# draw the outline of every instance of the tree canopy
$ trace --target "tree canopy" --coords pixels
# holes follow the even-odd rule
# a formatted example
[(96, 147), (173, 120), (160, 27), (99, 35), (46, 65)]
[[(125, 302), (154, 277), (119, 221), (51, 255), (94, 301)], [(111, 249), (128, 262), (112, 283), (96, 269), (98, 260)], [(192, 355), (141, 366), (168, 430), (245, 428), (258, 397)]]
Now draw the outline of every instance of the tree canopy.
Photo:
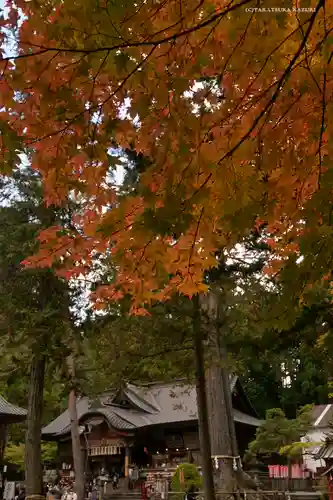
[[(19, 152), (28, 151), (33, 167), (42, 175), (47, 203), (65, 204), (69, 197), (82, 200), (82, 209), (66, 230), (55, 225), (41, 234), (42, 246), (38, 256), (27, 261), (31, 265), (48, 266), (55, 259), (63, 258), (67, 277), (86, 273), (96, 252), (109, 252), (118, 267), (116, 282), (98, 288), (96, 302), (116, 300), (128, 293), (133, 297), (133, 312), (144, 313), (139, 304), (168, 298), (175, 290), (190, 296), (207, 288), (204, 278), (205, 270), (216, 265), (216, 251), (232, 246), (256, 227), (266, 226), (264, 237), (277, 255), (268, 265), (268, 271), (275, 274), (285, 260), (304, 256), (298, 267), (302, 278), (313, 282), (330, 273), (332, 181), (332, 124), (329, 118), (332, 114), (332, 0), (319, 0), (309, 6), (307, 1), (279, 3), (279, 9), (269, 3), (261, 10), (253, 0), (230, 2), (215, 0), (120, 2), (84, 0), (47, 1), (7, 0), (8, 11), (2, 15), (1, 105), (1, 170), (10, 172), (13, 163), (20, 161)], [(131, 148), (149, 159), (137, 189), (125, 197), (111, 177), (122, 156)], [(313, 266), (320, 257), (322, 266)]]
[[(6, 448), (4, 457), (6, 461), (17, 466), (22, 470), (24, 470), (24, 446), (22, 443), (18, 444), (14, 444), (10, 443)], [(57, 447), (56, 443), (42, 443), (42, 462), (44, 466), (55, 463), (56, 458)]]
[[(261, 426), (257, 428), (256, 439), (250, 443), (248, 453), (251, 455), (264, 456), (270, 456), (276, 454), (284, 454), (291, 458), (297, 458), (302, 452), (302, 447), (299, 446), (301, 438), (308, 432), (311, 426), (311, 405), (307, 405), (300, 409), (295, 419), (287, 419), (283, 411), (278, 408), (267, 410), (265, 420)], [(302, 446), (306, 446), (303, 442)]]

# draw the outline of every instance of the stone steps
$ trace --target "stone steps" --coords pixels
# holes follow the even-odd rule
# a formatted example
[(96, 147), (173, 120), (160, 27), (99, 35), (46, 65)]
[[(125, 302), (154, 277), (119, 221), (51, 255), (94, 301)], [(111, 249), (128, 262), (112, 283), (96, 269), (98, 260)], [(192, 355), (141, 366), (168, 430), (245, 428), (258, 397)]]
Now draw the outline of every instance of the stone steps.
[(141, 491), (139, 490), (125, 490), (121, 491), (115, 490), (115, 491), (104, 493), (106, 494), (102, 495), (103, 499), (108, 500), (140, 500), (141, 498)]
[(139, 493), (134, 495), (130, 493), (120, 493), (106, 494), (102, 495), (103, 500), (141, 500), (141, 493), (139, 492)]

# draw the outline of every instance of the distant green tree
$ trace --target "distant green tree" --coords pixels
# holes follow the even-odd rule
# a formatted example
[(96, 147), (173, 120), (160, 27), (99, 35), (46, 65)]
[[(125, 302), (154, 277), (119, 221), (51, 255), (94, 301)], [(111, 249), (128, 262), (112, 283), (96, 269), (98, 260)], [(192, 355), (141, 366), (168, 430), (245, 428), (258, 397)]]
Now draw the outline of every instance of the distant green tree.
[(311, 427), (311, 415), (312, 405), (305, 405), (298, 413), (295, 419), (288, 419), (283, 411), (278, 408), (267, 410), (265, 420), (260, 427), (257, 428), (256, 437), (250, 444), (245, 458), (249, 460), (254, 457), (258, 458), (269, 457), (273, 455), (281, 455), (286, 457), (289, 467), (289, 479), (291, 476), (291, 467), (293, 462), (297, 461), (301, 458), (302, 450), (306, 445), (301, 442), (301, 438), (305, 436)]
[(194, 464), (186, 463), (178, 466), (172, 478), (171, 485), (171, 490), (178, 493), (182, 493), (178, 495), (172, 495), (172, 498), (179, 500), (183, 500), (184, 496), (184, 493), (193, 491), (191, 492), (199, 491), (202, 487), (202, 478), (197, 468)]
[[(70, 308), (71, 303), (68, 285), (65, 280), (58, 277), (53, 269), (26, 269), (22, 262), (37, 249), (39, 244), (37, 237), (40, 230), (56, 222), (65, 229), (70, 220), (71, 214), (63, 208), (47, 207), (43, 200), (43, 190), (39, 176), (29, 167), (22, 166), (15, 171), (10, 179), (3, 176), (0, 180), (0, 196), (3, 202), (0, 208), (0, 347), (1, 351), (0, 368), (0, 377), (7, 386), (6, 392), (11, 393), (17, 399), (22, 398), (22, 405), (28, 408), (25, 451), (26, 455), (25, 467), (27, 492), (31, 494), (39, 494), (41, 486), (41, 449), (40, 442), (42, 421), (44, 384), (46, 375), (54, 374), (54, 388), (49, 384), (46, 391), (47, 411), (51, 414), (49, 400), (54, 404), (54, 398), (60, 395), (62, 382), (59, 367), (60, 363), (69, 351), (68, 340), (71, 333)], [(15, 427), (13, 433), (14, 442), (20, 439), (18, 435), (14, 437)], [(23, 394), (23, 388), (28, 390)]]
[(293, 305), (292, 315), (286, 317), (288, 306), (288, 291), (283, 283), (273, 287), (258, 286), (258, 282), (252, 280), (252, 290), (247, 289), (245, 294), (237, 298), (237, 303), (231, 312), (233, 321), (231, 325), (232, 330), (227, 338), (229, 354), (234, 358), (247, 393), (260, 415), (264, 416), (267, 408), (282, 408), (288, 418), (295, 418), (298, 409), (308, 403), (323, 404), (327, 402), (327, 382), (330, 372), (330, 354), (333, 344), (333, 316), (329, 291), (325, 284), (313, 291), (310, 304), (300, 302)]
[[(14, 444), (10, 442), (7, 446), (5, 452), (5, 461), (12, 464), (17, 466), (20, 470), (24, 471), (25, 453), (25, 447), (23, 443), (18, 444)], [(45, 465), (51, 464), (55, 462), (57, 451), (57, 447), (56, 443), (42, 443), (41, 448), (41, 454), (42, 464)]]

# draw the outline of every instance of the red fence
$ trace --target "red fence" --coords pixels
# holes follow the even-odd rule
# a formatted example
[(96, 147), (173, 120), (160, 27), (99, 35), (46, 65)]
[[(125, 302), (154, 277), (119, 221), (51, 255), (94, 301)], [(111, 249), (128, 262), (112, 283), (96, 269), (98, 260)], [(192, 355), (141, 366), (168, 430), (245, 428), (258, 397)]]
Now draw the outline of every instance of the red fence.
[[(287, 478), (289, 475), (289, 470), (288, 466), (276, 465), (270, 465), (268, 466), (269, 472), (269, 477), (272, 478)], [(306, 478), (310, 476), (310, 473), (303, 467), (305, 466), (294, 464), (296, 465), (292, 465), (291, 470), (291, 478), (296, 479), (302, 479)]]

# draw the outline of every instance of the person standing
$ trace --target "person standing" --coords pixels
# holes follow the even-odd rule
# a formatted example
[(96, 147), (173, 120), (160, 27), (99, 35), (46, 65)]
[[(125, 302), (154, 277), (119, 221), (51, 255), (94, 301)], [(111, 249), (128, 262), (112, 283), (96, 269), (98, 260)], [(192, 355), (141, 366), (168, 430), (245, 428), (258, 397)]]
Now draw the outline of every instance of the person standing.
[(136, 487), (139, 477), (139, 470), (137, 466), (136, 465), (133, 469), (132, 474), (132, 489)]
[(128, 470), (128, 486), (129, 490), (132, 490), (133, 488), (133, 469), (131, 465)]
[(22, 488), (19, 493), (18, 498), (18, 500), (25, 500), (25, 496), (26, 496), (25, 492), (25, 488)]
[(119, 477), (116, 471), (113, 473), (112, 482), (114, 491), (115, 490), (117, 489), (118, 485)]

